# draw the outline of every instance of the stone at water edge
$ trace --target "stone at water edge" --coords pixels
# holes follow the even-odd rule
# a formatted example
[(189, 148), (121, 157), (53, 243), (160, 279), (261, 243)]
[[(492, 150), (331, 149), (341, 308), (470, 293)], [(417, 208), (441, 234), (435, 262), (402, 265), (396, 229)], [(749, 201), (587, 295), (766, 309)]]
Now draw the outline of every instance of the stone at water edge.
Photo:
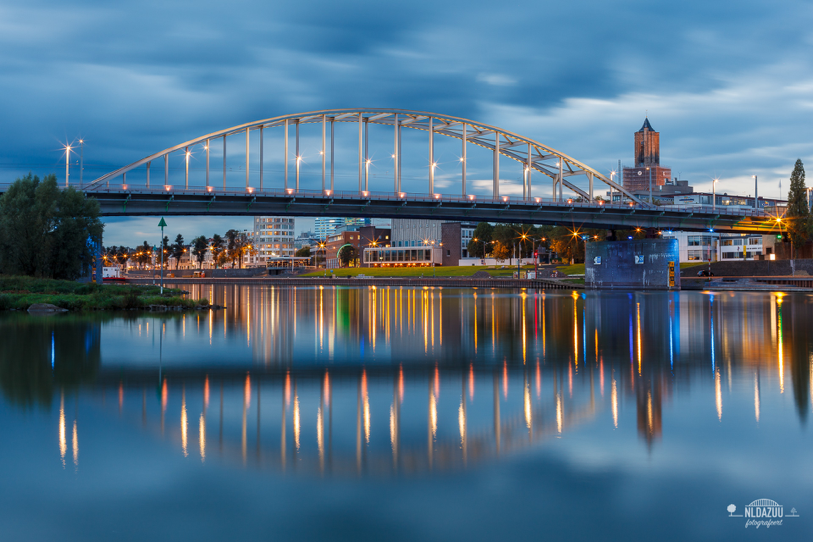
[(28, 309), (28, 313), (46, 313), (69, 312), (65, 309), (52, 304), (44, 303), (35, 303), (30, 305)]

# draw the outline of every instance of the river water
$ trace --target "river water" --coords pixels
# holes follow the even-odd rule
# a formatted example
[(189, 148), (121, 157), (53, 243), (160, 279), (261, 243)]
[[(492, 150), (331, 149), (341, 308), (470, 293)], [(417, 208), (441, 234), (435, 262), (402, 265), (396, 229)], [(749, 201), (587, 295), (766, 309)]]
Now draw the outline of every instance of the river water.
[[(191, 294), (228, 307), (216, 312), (154, 314), (137, 312), (37, 317), (19, 313), (0, 314), (0, 538), (7, 540), (392, 540), (603, 539), (712, 540), (750, 538), (809, 539), (813, 522), (811, 411), (813, 296), (802, 294), (679, 292), (541, 292), (487, 289), (221, 286), (195, 286)], [(782, 524), (745, 527), (749, 517), (766, 511)], [(761, 499), (775, 500), (776, 506), (747, 506)]]

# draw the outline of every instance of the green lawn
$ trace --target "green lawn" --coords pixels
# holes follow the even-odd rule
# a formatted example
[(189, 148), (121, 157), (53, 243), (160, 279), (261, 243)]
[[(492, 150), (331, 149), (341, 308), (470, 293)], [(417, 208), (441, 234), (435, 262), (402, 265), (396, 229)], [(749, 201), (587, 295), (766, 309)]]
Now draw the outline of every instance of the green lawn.
[(560, 267), (557, 267), (558, 271), (560, 271), (567, 275), (581, 275), (585, 274), (585, 263), (580, 263), (582, 264), (577, 264)]
[[(360, 274), (370, 277), (433, 277), (433, 268), (429, 267), (384, 267), (380, 268), (342, 268), (332, 270), (337, 277), (356, 276)], [(510, 266), (506, 264), (504, 269), (482, 266), (438, 266), (434, 268), (434, 276), (443, 277), (461, 277), (470, 276), (480, 270), (484, 270), (493, 276), (506, 276), (511, 277), (516, 270), (516, 266)], [(301, 277), (318, 277), (325, 276), (324, 270), (301, 275)], [(523, 269), (533, 269), (533, 266), (524, 266)], [(326, 276), (331, 276), (329, 271)]]

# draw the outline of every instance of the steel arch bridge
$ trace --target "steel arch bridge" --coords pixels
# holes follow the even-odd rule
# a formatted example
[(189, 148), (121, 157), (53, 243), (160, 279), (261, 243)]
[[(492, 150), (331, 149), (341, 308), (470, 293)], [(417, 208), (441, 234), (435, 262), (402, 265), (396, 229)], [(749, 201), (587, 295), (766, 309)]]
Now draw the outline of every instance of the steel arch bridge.
[[(401, 191), (401, 128), (427, 131), (429, 138), (429, 159), (428, 194), (434, 195), (434, 135), (438, 134), (460, 140), (462, 144), (461, 168), (462, 196), (467, 196), (466, 184), (467, 142), (490, 150), (493, 154), (493, 198), (499, 198), (499, 156), (506, 156), (524, 165), (524, 198), (532, 197), (531, 171), (537, 171), (552, 179), (554, 194), (558, 186), (560, 200), (565, 186), (581, 197), (592, 200), (593, 180), (598, 179), (637, 203), (643, 203), (622, 187), (594, 169), (563, 153), (541, 143), (497, 127), (457, 117), (426, 112), (395, 109), (363, 109), (359, 110), (326, 110), (275, 117), (232, 127), (197, 138), (163, 150), (105, 175), (88, 184), (90, 189), (139, 167), (164, 158), (165, 181), (168, 181), (168, 157), (173, 153), (182, 152), (188, 155), (189, 149), (201, 144), (207, 153), (206, 187), (211, 186), (208, 153), (211, 140), (222, 138), (224, 143), (227, 136), (245, 133), (248, 142), (250, 131), (259, 131), (261, 135), (259, 181), (259, 190), (263, 190), (263, 157), (262, 132), (269, 128), (282, 127), (285, 132), (285, 172), (283, 189), (288, 189), (288, 132), (291, 127), (296, 131), (294, 165), (296, 172), (295, 184), (290, 188), (299, 189), (299, 126), (307, 124), (322, 124), (322, 191), (334, 189), (334, 127), (336, 122), (357, 123), (359, 127), (359, 192), (369, 191), (368, 125), (374, 124), (394, 127), (394, 157), (395, 161), (393, 194)], [(586, 193), (569, 180), (578, 175), (587, 176), (590, 187)], [(250, 171), (246, 152), (246, 188), (250, 189)], [(185, 188), (189, 187), (188, 170), (185, 180)]]
[[(210, 133), (168, 148), (106, 174), (81, 187), (99, 199), (103, 216), (168, 215), (283, 215), (316, 216), (321, 215), (506, 221), (540, 223), (584, 224), (599, 227), (646, 227), (666, 229), (717, 229), (735, 231), (767, 231), (775, 227), (760, 210), (697, 208), (689, 209), (657, 206), (643, 201), (595, 169), (545, 144), (497, 127), (458, 117), (420, 111), (375, 108), (321, 110), (264, 119)], [(424, 131), (428, 136), (428, 172), (426, 192), (405, 192), (402, 187), (402, 128)], [(335, 191), (335, 123), (358, 124), (358, 191)], [(435, 134), (461, 141), (459, 194), (438, 193), (435, 187)], [(370, 187), (369, 124), (392, 127), (393, 170), (392, 185)], [(301, 188), (300, 126), (321, 125), (321, 190)], [(467, 149), (470, 143), (492, 152), (492, 188), (490, 197), (472, 194), (467, 185)], [(227, 185), (227, 137), (245, 134), (245, 189)], [(283, 178), (265, 182), (265, 130), (274, 128), (283, 130), (283, 149), (275, 150), (284, 156)], [(522, 166), (522, 198), (500, 194), (500, 159), (503, 155)], [(189, 162), (192, 151), (202, 146), (206, 168), (204, 184), (190, 184)], [(180, 154), (185, 162), (184, 185), (170, 183), (169, 156)], [(596, 180), (623, 196), (625, 203), (608, 203), (593, 196)], [(222, 140), (222, 189), (211, 167), (210, 152)], [(258, 170), (250, 170), (251, 132), (258, 132)], [(144, 167), (147, 181), (138, 186), (127, 184), (127, 174)], [(550, 183), (546, 198), (532, 182), (534, 172), (544, 175)], [(151, 165), (163, 158), (163, 183), (151, 182)], [(289, 150), (293, 131), (293, 161)]]

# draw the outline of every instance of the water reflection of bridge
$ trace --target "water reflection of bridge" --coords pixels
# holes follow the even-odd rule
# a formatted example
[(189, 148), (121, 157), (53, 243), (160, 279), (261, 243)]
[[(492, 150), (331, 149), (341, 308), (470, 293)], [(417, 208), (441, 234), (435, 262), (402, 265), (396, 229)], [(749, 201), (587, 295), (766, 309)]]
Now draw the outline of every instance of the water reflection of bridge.
[[(755, 423), (759, 423), (764, 394), (792, 393), (802, 424), (811, 409), (808, 322), (813, 318), (813, 307), (804, 296), (763, 295), (673, 294), (526, 295), (521, 292), (344, 288), (326, 289), (226, 288), (212, 291), (215, 300), (230, 309), (207, 314), (100, 316), (35, 319), (19, 314), (1, 315), (4, 340), (0, 344), (0, 386), (6, 399), (23, 406), (52, 403), (55, 390), (65, 389), (65, 397), (89, 394), (118, 395), (123, 414), (138, 417), (140, 404), (148, 429), (162, 418), (165, 436), (180, 439), (180, 412), (185, 412), (187, 453), (199, 439), (202, 416), (206, 455), (221, 451), (219, 392), (224, 391), (222, 453), (253, 465), (283, 465), (283, 448), (286, 468), (313, 460), (319, 469), (346, 470), (361, 454), (363, 469), (418, 472), (432, 466), (465, 464), (535, 443), (594, 414), (600, 422), (623, 427), (622, 407), (634, 401), (638, 432), (650, 447), (666, 431), (661, 414), (673, 397), (692, 388), (709, 398), (710, 415), (725, 423), (725, 412), (743, 403), (732, 400), (736, 381), (749, 381)], [(77, 430), (66, 415), (59, 432), (68, 442)], [(494, 380), (502, 394), (496, 405), (493, 400)]]
[[(135, 372), (102, 374), (97, 384), (105, 408), (112, 408), (106, 396), (113, 390), (121, 417), (175, 443), (184, 455), (198, 455), (203, 462), (213, 456), (252, 467), (311, 473), (393, 475), (459, 468), (541, 443), (596, 415), (604, 406), (591, 378), (589, 387), (565, 388), (565, 376), (556, 370), (545, 371), (538, 365), (525, 371), (502, 369), (475, 372), (473, 365), (462, 371), (442, 371), (438, 367), (418, 369), (374, 369), (317, 370), (292, 373), (176, 373), (156, 379), (156, 373)], [(521, 393), (508, 391), (521, 383)], [(487, 401), (481, 400), (486, 386)]]

